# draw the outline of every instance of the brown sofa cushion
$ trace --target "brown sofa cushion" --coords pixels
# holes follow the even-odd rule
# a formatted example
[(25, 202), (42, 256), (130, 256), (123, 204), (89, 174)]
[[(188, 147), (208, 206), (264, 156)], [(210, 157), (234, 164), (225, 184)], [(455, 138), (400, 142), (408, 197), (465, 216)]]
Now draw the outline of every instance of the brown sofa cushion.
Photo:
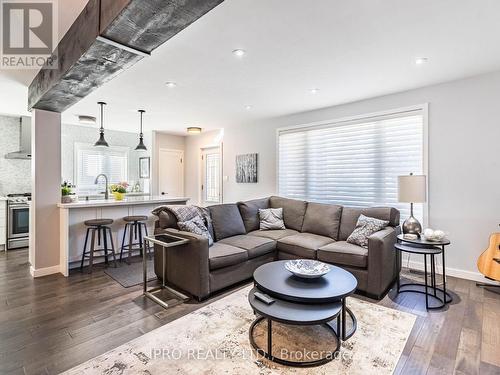
[(341, 218), (339, 238), (340, 241), (345, 241), (354, 230), (359, 217), (362, 214), (366, 216), (389, 221), (389, 226), (395, 227), (399, 225), (400, 215), (399, 211), (395, 208), (385, 207), (357, 208), (351, 207), (343, 207)]
[(269, 198), (270, 208), (283, 208), (284, 223), (286, 227), (294, 230), (301, 231), (307, 206), (307, 202), (305, 201), (298, 200), (273, 196)]
[(342, 210), (342, 206), (309, 202), (306, 211), (302, 228), (302, 232), (307, 232), (324, 236), (331, 237), (332, 239), (337, 240), (340, 226), (340, 221)]
[(238, 208), (236, 204), (222, 204), (208, 207), (212, 221), (213, 228), (216, 242), (225, 238), (246, 233), (244, 224)]
[(159, 220), (159, 227), (163, 229), (168, 228), (178, 228), (177, 222), (178, 222), (176, 217), (175, 216), (172, 212), (165, 210), (158, 213)]
[(209, 248), (209, 266), (210, 270), (213, 270), (237, 264), (245, 262), (248, 258), (247, 250), (243, 249), (218, 242)]
[(237, 236), (229, 237), (222, 240), (218, 243), (223, 243), (229, 245), (247, 250), (248, 252), (248, 258), (253, 258), (272, 252), (276, 249), (276, 242), (270, 239), (261, 237), (246, 235), (239, 235)]
[(310, 233), (298, 233), (298, 234), (286, 237), (278, 241), (277, 246), (278, 250), (301, 257), (312, 259), (316, 259), (316, 251), (321, 247), (333, 242), (331, 238)]
[(280, 239), (285, 237), (294, 235), (299, 233), (300, 232), (290, 229), (286, 229), (284, 230), (258, 230), (248, 233), (248, 235), (261, 237), (270, 239), (276, 241)]
[(247, 233), (256, 230), (260, 229), (259, 209), (265, 209), (269, 208), (269, 198), (263, 198), (242, 202), (238, 202), (237, 205), (244, 223), (245, 228)]
[(362, 247), (357, 245), (348, 243), (344, 241), (340, 241), (329, 244), (318, 249), (317, 254), (317, 259), (329, 263), (341, 265), (365, 268), (367, 267), (368, 249)]

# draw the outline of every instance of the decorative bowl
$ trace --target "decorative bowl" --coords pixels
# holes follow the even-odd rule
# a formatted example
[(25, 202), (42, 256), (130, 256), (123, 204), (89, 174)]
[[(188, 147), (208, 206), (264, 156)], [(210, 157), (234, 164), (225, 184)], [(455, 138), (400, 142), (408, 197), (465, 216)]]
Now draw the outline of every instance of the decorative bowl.
[(421, 235), (422, 238), (427, 241), (435, 242), (439, 242), (446, 238), (446, 235), (444, 231), (440, 230), (433, 230), (429, 228), (426, 228)]
[(329, 265), (319, 261), (314, 260), (302, 259), (296, 260), (291, 260), (285, 263), (285, 268), (290, 272), (296, 276), (302, 278), (312, 279), (321, 277), (328, 273), (332, 269)]

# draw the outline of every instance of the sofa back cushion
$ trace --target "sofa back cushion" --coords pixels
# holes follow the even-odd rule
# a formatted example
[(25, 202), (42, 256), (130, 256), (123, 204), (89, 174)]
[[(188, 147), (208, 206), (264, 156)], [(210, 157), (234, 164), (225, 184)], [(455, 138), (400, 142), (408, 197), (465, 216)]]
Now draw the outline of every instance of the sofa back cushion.
[(235, 204), (222, 204), (208, 207), (212, 221), (215, 239), (217, 242), (225, 238), (237, 235), (246, 234), (245, 227), (237, 205)]
[(259, 209), (265, 209), (269, 208), (269, 198), (261, 198), (263, 199), (258, 199), (242, 202), (237, 203), (238, 208), (245, 226), (246, 234), (252, 231), (259, 230), (260, 226), (259, 215)]
[(177, 219), (173, 213), (167, 210), (163, 210), (158, 213), (158, 218), (159, 218), (158, 222), (161, 229), (172, 228), (178, 229), (178, 225), (177, 224), (178, 220)]
[(354, 230), (359, 217), (362, 214), (366, 216), (389, 221), (389, 226), (395, 227), (399, 225), (400, 217), (399, 210), (389, 207), (375, 207), (365, 208), (343, 207), (341, 218), (339, 238), (340, 241), (345, 241)]
[(307, 202), (305, 201), (286, 198), (274, 196), (269, 198), (270, 208), (283, 208), (284, 223), (287, 228), (296, 230), (301, 232), (307, 207)]
[(337, 240), (339, 234), (340, 222), (342, 211), (342, 206), (309, 202), (306, 211), (302, 228), (302, 232), (306, 232), (324, 236)]

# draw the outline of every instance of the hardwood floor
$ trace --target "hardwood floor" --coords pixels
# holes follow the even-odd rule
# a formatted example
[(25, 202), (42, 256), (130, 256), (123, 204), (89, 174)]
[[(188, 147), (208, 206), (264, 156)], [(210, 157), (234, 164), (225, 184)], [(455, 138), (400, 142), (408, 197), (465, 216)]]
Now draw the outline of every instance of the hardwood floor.
[[(27, 250), (18, 250), (0, 254), (0, 374), (54, 374), (72, 367), (178, 318), (234, 291), (229, 291), (201, 304), (193, 302), (184, 304), (165, 310), (142, 296), (141, 286), (124, 288), (104, 273), (101, 267), (96, 266), (92, 275), (73, 272), (69, 278), (56, 275), (35, 279), (31, 278), (27, 261)], [(440, 311), (426, 312), (423, 296), (407, 293), (396, 296), (393, 292), (377, 303), (395, 309), (410, 312), (419, 316), (396, 369), (396, 374), (500, 374), (500, 295), (476, 287), (474, 282), (448, 277), (448, 285), (455, 298), (454, 303)]]

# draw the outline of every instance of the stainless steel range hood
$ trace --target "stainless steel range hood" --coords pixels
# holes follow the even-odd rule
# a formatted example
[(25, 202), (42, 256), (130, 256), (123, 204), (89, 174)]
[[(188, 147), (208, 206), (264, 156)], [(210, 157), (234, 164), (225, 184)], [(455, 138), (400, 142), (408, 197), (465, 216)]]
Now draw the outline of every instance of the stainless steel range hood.
[(31, 117), (22, 116), (20, 120), (20, 141), (19, 146), (20, 144), (20, 150), (16, 152), (12, 152), (5, 155), (5, 159), (31, 159)]

